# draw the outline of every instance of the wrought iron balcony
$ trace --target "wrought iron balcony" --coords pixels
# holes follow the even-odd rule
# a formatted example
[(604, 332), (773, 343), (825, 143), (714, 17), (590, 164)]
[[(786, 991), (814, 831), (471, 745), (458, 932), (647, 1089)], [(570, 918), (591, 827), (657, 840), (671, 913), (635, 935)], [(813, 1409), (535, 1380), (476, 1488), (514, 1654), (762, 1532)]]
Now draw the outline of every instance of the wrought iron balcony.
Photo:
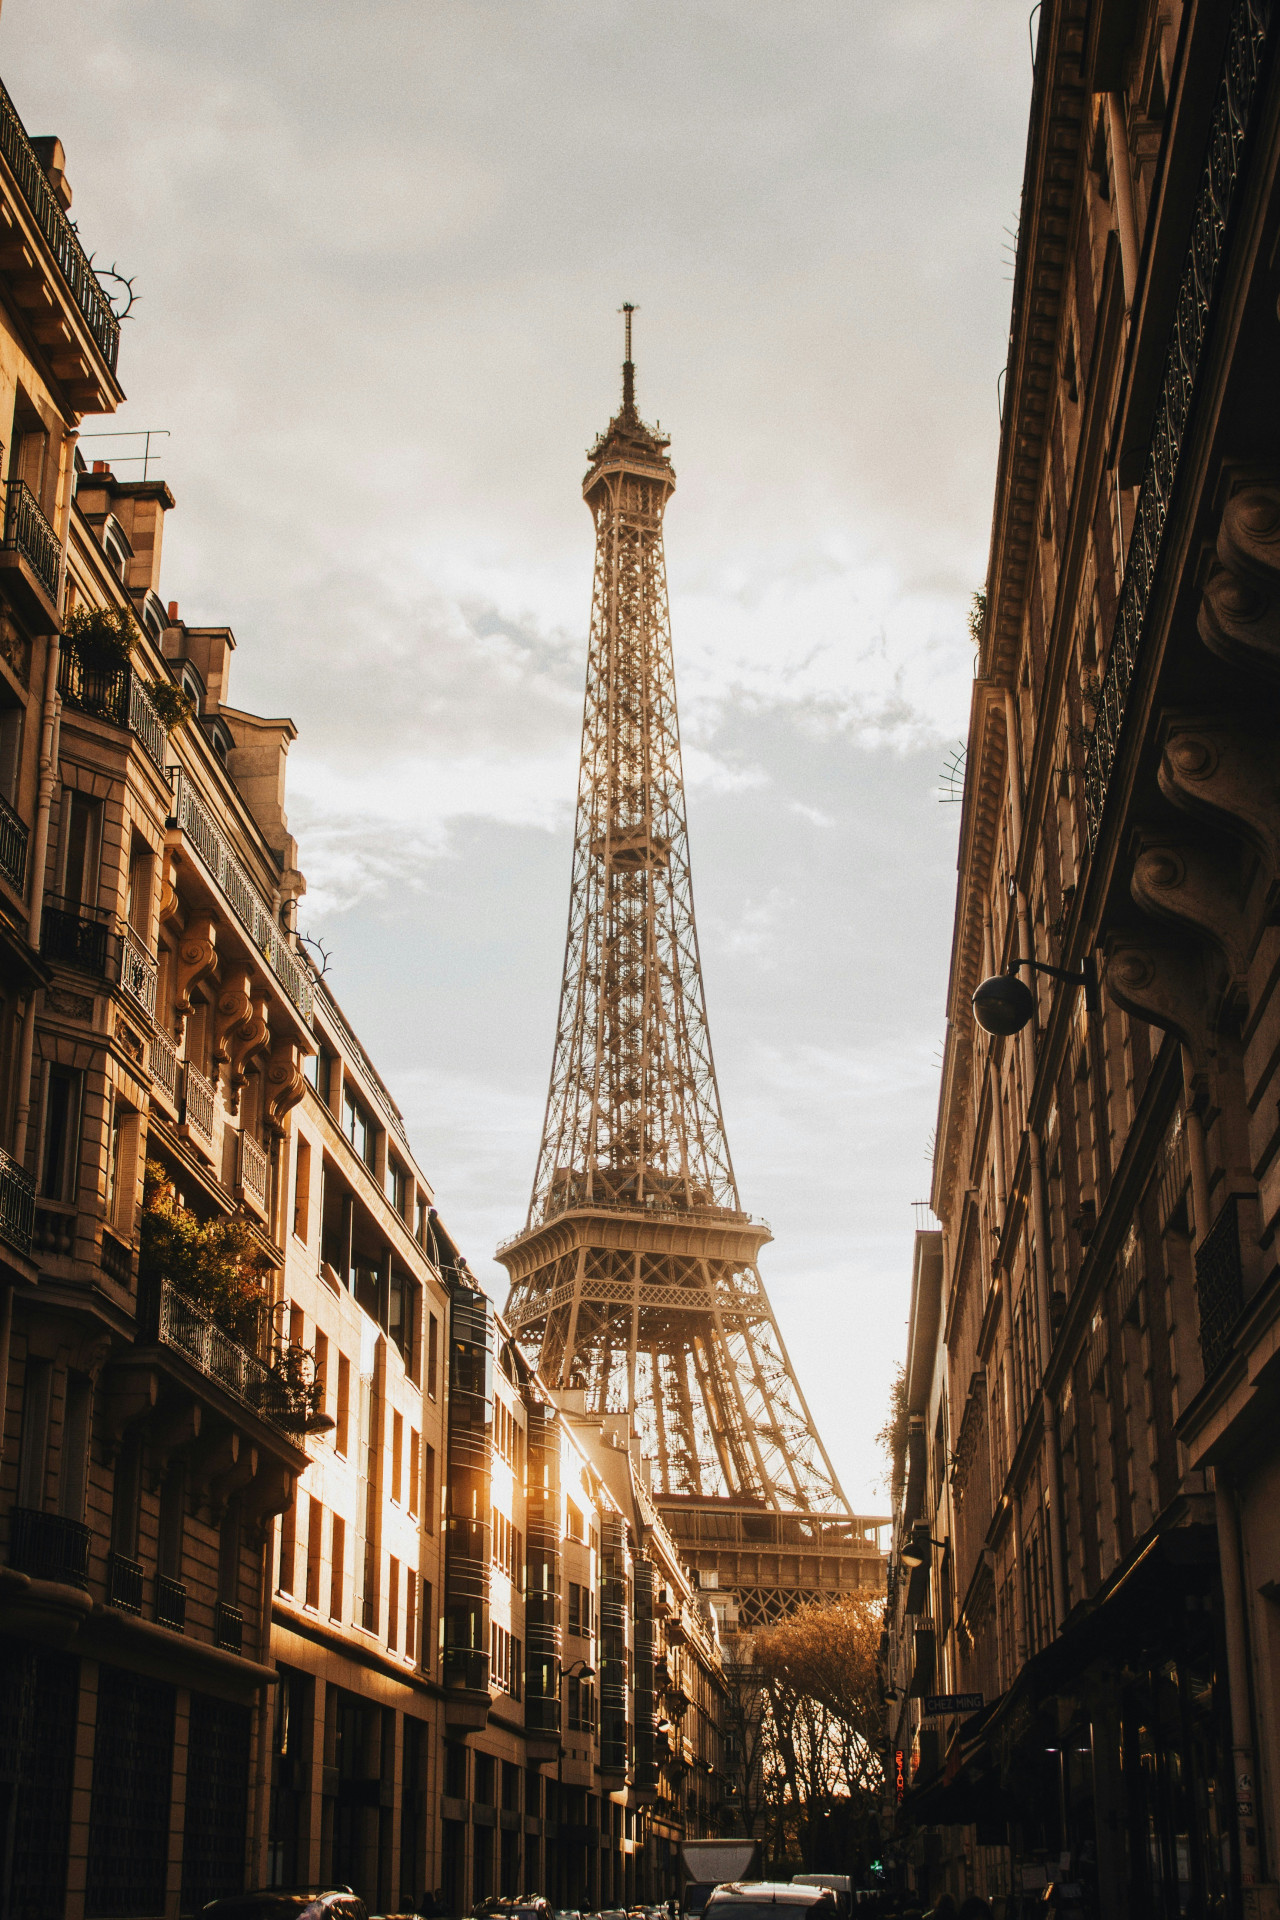
[(1213, 1373), (1230, 1350), (1233, 1330), (1244, 1308), (1244, 1283), (1236, 1196), (1229, 1196), (1196, 1253), (1196, 1278), (1202, 1357), (1206, 1379)]
[(141, 1563), (120, 1553), (114, 1552), (109, 1557), (106, 1596), (108, 1604), (129, 1614), (140, 1615), (142, 1610), (144, 1570)]
[(25, 885), (28, 839), (28, 827), (0, 795), (0, 872), (20, 895), (24, 892)]
[(18, 554), (29, 565), (49, 603), (56, 608), (58, 602), (62, 559), (62, 548), (55, 531), (43, 513), (35, 496), (23, 481), (15, 480), (6, 485), (3, 549)]
[(104, 980), (108, 978), (108, 958), (112, 937), (107, 917), (98, 911), (79, 904), (59, 905), (45, 905), (42, 924), (41, 951), (44, 957)]
[(0, 1148), (0, 1237), (21, 1254), (26, 1255), (31, 1251), (34, 1223), (34, 1182), (26, 1170), (4, 1150)]
[(148, 1062), (154, 1085), (160, 1089), (176, 1112), (178, 1104), (178, 1090), (181, 1071), (181, 1065), (177, 1051), (169, 1037), (159, 1029), (153, 1029), (149, 1037), (148, 1048)]
[(9, 1566), (34, 1577), (82, 1587), (86, 1586), (90, 1532), (87, 1526), (57, 1514), (16, 1506), (10, 1509)]
[(175, 1288), (167, 1279), (150, 1289), (151, 1299), (143, 1301), (140, 1315), (142, 1336), (183, 1355), (196, 1369), (297, 1444), (304, 1429), (308, 1411), (306, 1395), (256, 1355), (231, 1338), (211, 1316)]
[(240, 1607), (221, 1599), (216, 1602), (214, 1618), (214, 1643), (220, 1648), (239, 1655), (243, 1650), (243, 1613)]
[(155, 1615), (158, 1624), (179, 1632), (185, 1631), (187, 1590), (184, 1583), (164, 1575), (157, 1575)]
[(144, 684), (130, 665), (101, 667), (86, 663), (74, 648), (67, 648), (61, 655), (59, 667), (59, 690), (65, 706), (133, 732), (158, 771), (167, 775), (167, 731)]
[(182, 1125), (188, 1134), (212, 1156), (215, 1109), (214, 1087), (189, 1061), (185, 1069), (183, 1082)]
[(0, 84), (0, 150), (39, 229), (50, 248), (69, 291), (109, 369), (114, 373), (117, 364), (120, 324), (69, 219), (57, 199), (7, 90)]
[(290, 1000), (308, 1024), (312, 1016), (313, 993), (310, 975), (304, 963), (289, 945), (281, 926), (234, 854), (182, 768), (177, 769), (173, 821), (182, 831), (258, 952), (262, 954)]
[(239, 1136), (238, 1181), (242, 1197), (265, 1219), (267, 1215), (270, 1178), (270, 1165), (268, 1156), (249, 1132), (243, 1131)]
[(119, 967), (119, 983), (123, 989), (151, 1019), (155, 1012), (158, 964), (144, 949), (127, 927), (122, 937)]

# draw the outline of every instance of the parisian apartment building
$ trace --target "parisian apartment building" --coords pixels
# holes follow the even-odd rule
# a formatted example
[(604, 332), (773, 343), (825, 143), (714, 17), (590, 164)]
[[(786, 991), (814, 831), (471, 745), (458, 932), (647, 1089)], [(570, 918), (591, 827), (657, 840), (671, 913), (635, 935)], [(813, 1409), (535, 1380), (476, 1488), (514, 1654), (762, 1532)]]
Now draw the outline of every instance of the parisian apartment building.
[(293, 723), (233, 705), (231, 629), (188, 624), (162, 580), (163, 537), (174, 494), (148, 471), (86, 457), (80, 426), (117, 408), (120, 327), (69, 217), (71, 194), (59, 141), (31, 138), (0, 87), (0, 1321), (0, 1879), (9, 1912), (35, 1920), (181, 1915), (248, 1887), (345, 1884), (381, 1914), (539, 1891), (572, 1907), (664, 1898), (677, 1889), (681, 1838), (719, 1832), (733, 1813), (718, 1625), (655, 1510), (635, 1435), (533, 1373), (446, 1227), (394, 1099), (296, 932), (304, 878), (284, 802)]
[(989, 568), (973, 622), (977, 649), (965, 773), (943, 1077), (929, 1223), (916, 1238), (885, 1665), (895, 1869), (922, 1906), (944, 1889), (1110, 1916), (1277, 1913), (1280, 1876), (1280, 1264), (1280, 932), (1280, 793), (1276, 757), (1280, 648), (1280, 71), (1277, 11), (1256, 1), (1045, 0), (1038, 13)]

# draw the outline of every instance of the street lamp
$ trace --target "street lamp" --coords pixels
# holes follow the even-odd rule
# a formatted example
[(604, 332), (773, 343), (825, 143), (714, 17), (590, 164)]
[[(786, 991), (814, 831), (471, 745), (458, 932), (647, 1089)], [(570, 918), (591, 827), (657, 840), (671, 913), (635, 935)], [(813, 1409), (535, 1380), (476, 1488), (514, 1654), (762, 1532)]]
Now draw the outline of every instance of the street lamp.
[(975, 1019), (984, 1030), (996, 1036), (1008, 1036), (1019, 1032), (1030, 1020), (1035, 1010), (1035, 1002), (1029, 987), (1017, 977), (1019, 968), (1023, 967), (1055, 977), (1075, 987), (1083, 987), (1088, 1011), (1096, 1013), (1098, 1005), (1097, 977), (1092, 958), (1085, 956), (1078, 973), (1029, 958), (1015, 959), (1004, 973), (992, 976), (982, 982), (973, 993), (972, 1003)]
[[(579, 1660), (569, 1667), (561, 1666), (558, 1684), (558, 1713), (560, 1720), (560, 1735), (557, 1754), (557, 1823), (558, 1835), (564, 1826), (563, 1813), (563, 1759), (565, 1754), (562, 1694), (566, 1680), (590, 1680), (595, 1678), (595, 1670), (584, 1660)], [(565, 1844), (562, 1836), (558, 1840), (560, 1894), (563, 1899), (567, 1891), (565, 1869)]]

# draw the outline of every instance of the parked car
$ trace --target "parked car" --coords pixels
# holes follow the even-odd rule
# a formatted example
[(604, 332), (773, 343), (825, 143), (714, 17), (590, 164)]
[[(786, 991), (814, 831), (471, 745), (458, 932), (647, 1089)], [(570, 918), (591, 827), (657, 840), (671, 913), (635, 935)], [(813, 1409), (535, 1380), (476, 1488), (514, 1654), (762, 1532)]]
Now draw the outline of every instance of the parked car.
[(724, 1882), (712, 1891), (703, 1910), (703, 1920), (839, 1920), (835, 1894), (827, 1888), (766, 1881)]
[(348, 1885), (269, 1888), (225, 1897), (206, 1904), (201, 1911), (206, 1920), (370, 1920), (365, 1904)]

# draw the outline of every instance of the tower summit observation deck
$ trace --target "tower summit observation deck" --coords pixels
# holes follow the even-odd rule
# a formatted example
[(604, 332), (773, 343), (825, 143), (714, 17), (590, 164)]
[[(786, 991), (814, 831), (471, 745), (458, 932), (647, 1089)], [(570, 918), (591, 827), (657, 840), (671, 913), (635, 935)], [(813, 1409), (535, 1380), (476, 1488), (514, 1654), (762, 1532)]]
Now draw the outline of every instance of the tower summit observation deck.
[(628, 305), (622, 406), (591, 449), (582, 491), (595, 521), (596, 551), (568, 931), (550, 1088), (527, 1225), (496, 1253), (512, 1282), (506, 1312), (529, 1359), (559, 1388), (584, 1392), (588, 1413), (629, 1416), (651, 1466), (654, 1501), (705, 1585), (724, 1592), (723, 1625), (750, 1630), (805, 1598), (881, 1584), (874, 1519), (852, 1516), (796, 1379), (756, 1265), (770, 1229), (742, 1210), (725, 1131), (708, 1030), (694, 914), (663, 545), (663, 514), (676, 485), (666, 436), (642, 422), (636, 407)]

